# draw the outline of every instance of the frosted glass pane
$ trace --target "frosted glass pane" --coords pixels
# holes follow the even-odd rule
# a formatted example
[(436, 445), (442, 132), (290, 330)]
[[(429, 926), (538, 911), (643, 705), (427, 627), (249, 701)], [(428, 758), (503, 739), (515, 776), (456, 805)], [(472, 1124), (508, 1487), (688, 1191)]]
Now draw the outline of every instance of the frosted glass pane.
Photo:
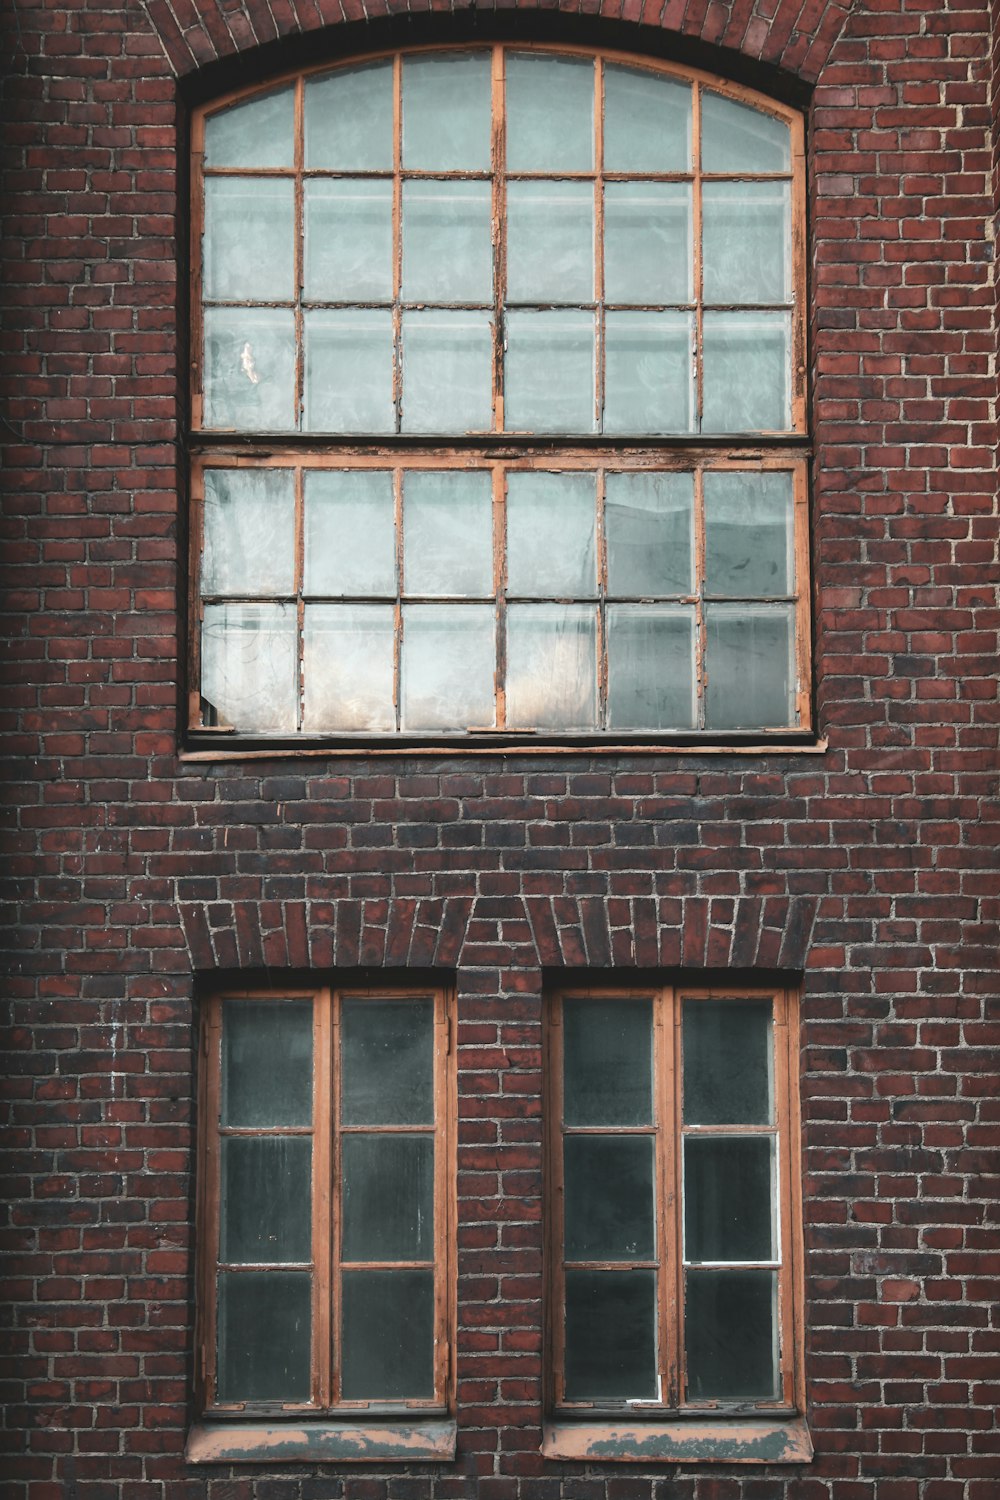
[(688, 303), (693, 300), (692, 267), (691, 186), (683, 183), (609, 182), (605, 187), (605, 300), (609, 303), (649, 304)]
[(312, 1275), (307, 1271), (260, 1271), (256, 1272), (221, 1272), (218, 1277), (218, 1399), (223, 1402), (254, 1401), (308, 1401), (310, 1378)]
[(605, 69), (604, 168), (608, 172), (658, 173), (690, 171), (691, 167), (691, 86), (650, 72), (608, 64)]
[(201, 582), (201, 595), (263, 595), (286, 594), (294, 591), (294, 543), (295, 521), (294, 477), (293, 470), (239, 470), (207, 469), (204, 474), (204, 547)]
[(445, 434), (488, 431), (492, 425), (492, 365), (493, 341), (490, 314), (436, 310), (403, 313), (403, 390), (402, 427), (405, 432), (438, 432)]
[(592, 61), (516, 54), (506, 57), (507, 145), (507, 171), (512, 173), (527, 172), (587, 171), (593, 169), (594, 151), (593, 107), (594, 103), (594, 67)]
[(383, 433), (395, 430), (395, 408), (393, 398), (393, 332), (391, 311), (378, 309), (351, 309), (347, 310), (318, 310), (305, 313), (305, 426), (308, 431)]
[(406, 595), (483, 597), (493, 595), (493, 523), (491, 474), (487, 471), (442, 473), (409, 471), (404, 478), (403, 503), (404, 561), (403, 588)]
[(402, 296), (407, 301), (490, 303), (492, 298), (492, 256), (491, 191), (489, 183), (461, 181), (417, 181), (404, 182), (402, 190)]
[(294, 88), (287, 87), (272, 93), (225, 108), (207, 118), (205, 126), (205, 166), (210, 167), (242, 167), (269, 168), (292, 167), (294, 160)]
[(303, 630), (303, 727), (306, 731), (381, 732), (395, 729), (394, 682), (394, 608), (390, 605), (310, 605), (305, 608)]
[(794, 620), (791, 606), (763, 606), (717, 605), (706, 608), (706, 728), (784, 727), (794, 723), (792, 695), (794, 680)]
[(650, 1124), (653, 1119), (653, 1023), (651, 1002), (647, 999), (609, 1000), (572, 998), (563, 1003), (564, 1071), (564, 1119), (567, 1126), (619, 1126)]
[(596, 482), (593, 474), (564, 474), (509, 471), (507, 485), (507, 595), (532, 595), (544, 597), (588, 596), (596, 594)]
[(237, 1127), (309, 1125), (312, 1118), (312, 1001), (272, 1000), (224, 1000), (221, 1057), (221, 1089), (220, 1124)]
[(532, 432), (591, 432), (595, 430), (594, 391), (594, 318), (591, 312), (568, 310), (560, 312), (510, 312), (506, 318), (505, 391), (505, 424), (507, 431)]
[(608, 567), (608, 590), (611, 595), (651, 597), (693, 593), (693, 476), (689, 473), (609, 473), (605, 483), (605, 525)]
[(312, 1140), (308, 1137), (283, 1135), (222, 1137), (221, 1146), (220, 1260), (231, 1264), (309, 1262), (312, 1258), (311, 1211)]
[(709, 173), (778, 172), (789, 170), (791, 155), (789, 126), (773, 116), (709, 90), (703, 90), (701, 111), (702, 129), (702, 170)]
[(770, 1261), (776, 1254), (774, 1202), (774, 1140), (768, 1136), (718, 1136), (688, 1136), (684, 1142), (684, 1240), (686, 1261)]
[(695, 636), (693, 611), (667, 609), (651, 605), (608, 605), (608, 725), (620, 729), (682, 729), (694, 727), (696, 715), (694, 651)]
[(290, 310), (227, 308), (210, 308), (205, 310), (204, 421), (207, 428), (253, 431), (294, 430), (296, 425), (295, 400), (295, 336), (294, 313)]
[(706, 312), (704, 316), (704, 388), (702, 430), (706, 432), (744, 432), (787, 429), (790, 425), (789, 388), (789, 365), (790, 319), (785, 312), (734, 313)]
[(491, 605), (415, 605), (404, 607), (401, 670), (402, 728), (411, 730), (428, 729), (460, 730), (470, 727), (492, 727), (495, 722), (495, 611)]
[(594, 728), (597, 721), (596, 650), (597, 610), (589, 605), (511, 605), (507, 614), (507, 666), (506, 699), (508, 724), (513, 726), (564, 730)]
[(693, 422), (693, 323), (689, 315), (676, 313), (611, 312), (606, 315), (606, 364), (604, 406), (604, 432), (665, 433), (692, 431)]
[(683, 1103), (685, 1124), (771, 1124), (774, 1119), (774, 1094), (772, 1056), (772, 1004), (770, 1000), (698, 1000), (683, 1002)]
[(344, 1399), (379, 1401), (430, 1398), (434, 1393), (434, 1274), (432, 1270), (398, 1270), (344, 1271), (343, 1280), (342, 1370)]
[(488, 52), (409, 56), (403, 60), (402, 91), (402, 149), (404, 170), (440, 170), (489, 171), (490, 163), (492, 89), (491, 85), (491, 58)]
[(341, 1120), (344, 1125), (373, 1124), (432, 1124), (434, 1120), (433, 1077), (434, 1068), (433, 1003), (428, 999), (346, 999), (342, 1003), (341, 1030)]
[(657, 1335), (656, 1300), (656, 1272), (642, 1269), (615, 1271), (567, 1270), (565, 1280), (566, 1316), (565, 1371), (565, 1393), (568, 1400), (651, 1400), (657, 1397), (656, 1351)]
[(307, 180), (304, 185), (304, 296), (309, 301), (389, 301), (392, 296), (392, 183), (379, 180)]
[(257, 301), (286, 301), (294, 298), (294, 183), (285, 179), (208, 178), (205, 184), (205, 222), (203, 242), (203, 290), (206, 300)]
[(205, 606), (201, 640), (201, 693), (208, 706), (205, 710), (207, 722), (230, 725), (239, 730), (267, 732), (293, 732), (296, 726), (296, 613), (293, 606), (278, 604), (226, 604)]
[(432, 1260), (434, 1255), (434, 1138), (430, 1134), (382, 1133), (353, 1133), (342, 1136), (343, 1217), (341, 1251), (344, 1261)]
[(305, 593), (310, 594), (341, 595), (394, 595), (396, 586), (393, 477), (390, 471), (334, 471), (306, 473), (304, 481), (305, 533)]
[(784, 595), (794, 591), (794, 569), (792, 475), (786, 472), (767, 473), (721, 473), (705, 475), (705, 592), (743, 597)]
[(591, 183), (534, 181), (509, 183), (507, 193), (507, 302), (558, 303), (590, 302), (594, 296), (594, 190)]
[(391, 60), (342, 70), (306, 81), (304, 95), (305, 161), (306, 167), (344, 171), (393, 170), (393, 66)]
[(786, 182), (706, 182), (703, 187), (703, 292), (705, 303), (770, 303), (790, 300), (790, 184)]

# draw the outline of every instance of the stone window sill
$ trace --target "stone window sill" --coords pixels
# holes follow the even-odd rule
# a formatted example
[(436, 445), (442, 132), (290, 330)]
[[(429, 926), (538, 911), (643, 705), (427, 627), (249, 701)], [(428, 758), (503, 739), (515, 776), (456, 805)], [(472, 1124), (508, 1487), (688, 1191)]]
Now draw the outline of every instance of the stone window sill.
[(283, 1422), (204, 1422), (194, 1425), (189, 1433), (184, 1457), (189, 1464), (265, 1463), (306, 1462), (310, 1463), (448, 1461), (455, 1457), (457, 1424), (454, 1419), (438, 1418), (379, 1422), (314, 1420)]
[(749, 1418), (717, 1418), (709, 1416), (669, 1421), (608, 1421), (551, 1421), (544, 1426), (542, 1450), (544, 1458), (565, 1460), (652, 1463), (664, 1462), (681, 1463), (691, 1462), (809, 1464), (814, 1453), (805, 1418), (787, 1415)]

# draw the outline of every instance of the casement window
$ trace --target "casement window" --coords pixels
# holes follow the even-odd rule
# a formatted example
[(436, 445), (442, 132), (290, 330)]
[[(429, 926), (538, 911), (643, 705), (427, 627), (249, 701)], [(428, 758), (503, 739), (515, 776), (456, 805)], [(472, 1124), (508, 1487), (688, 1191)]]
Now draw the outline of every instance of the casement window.
[(191, 676), (190, 727), (198, 744), (232, 735), (269, 742), (403, 741), (653, 743), (706, 737), (781, 742), (810, 730), (803, 128), (798, 112), (743, 87), (670, 64), (588, 51), (500, 44), (400, 53), (320, 68), (218, 101), (194, 114)]

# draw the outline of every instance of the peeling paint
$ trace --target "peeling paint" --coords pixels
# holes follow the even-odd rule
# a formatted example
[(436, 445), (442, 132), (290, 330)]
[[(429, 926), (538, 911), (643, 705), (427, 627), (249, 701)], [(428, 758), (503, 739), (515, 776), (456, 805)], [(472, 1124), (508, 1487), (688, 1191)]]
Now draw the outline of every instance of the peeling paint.
[(442, 1462), (455, 1457), (457, 1423), (453, 1420), (426, 1420), (406, 1422), (355, 1424), (323, 1422), (293, 1424), (201, 1423), (190, 1429), (184, 1459), (191, 1464), (288, 1461), (323, 1462), (375, 1461), (380, 1462), (426, 1460)]
[(804, 1418), (782, 1420), (710, 1421), (687, 1420), (670, 1423), (562, 1423), (545, 1426), (542, 1453), (547, 1458), (640, 1462), (809, 1463), (814, 1453)]

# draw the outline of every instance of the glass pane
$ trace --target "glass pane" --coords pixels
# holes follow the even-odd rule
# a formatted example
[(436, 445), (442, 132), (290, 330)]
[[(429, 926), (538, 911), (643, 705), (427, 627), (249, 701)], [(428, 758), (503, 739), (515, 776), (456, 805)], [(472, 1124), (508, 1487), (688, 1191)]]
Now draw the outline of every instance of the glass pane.
[(790, 240), (790, 183), (706, 182), (703, 187), (703, 292), (705, 303), (763, 303), (788, 301), (790, 294), (789, 271)]
[(795, 721), (792, 691), (794, 680), (794, 621), (792, 607), (756, 607), (732, 605), (717, 605), (706, 608), (706, 723), (708, 728), (774, 727), (789, 726)]
[(493, 595), (493, 526), (492, 475), (487, 471), (439, 473), (414, 471), (405, 475), (403, 493), (404, 560), (403, 584), (406, 595), (423, 595), (481, 597)]
[(341, 1009), (341, 1047), (342, 1073), (340, 1118), (343, 1124), (433, 1124), (433, 1003), (430, 999), (396, 1000), (344, 999)]
[(295, 497), (292, 470), (240, 470), (208, 469), (204, 471), (204, 547), (201, 584), (201, 595), (252, 595), (285, 594), (294, 591)]
[(303, 729), (307, 731), (390, 731), (395, 729), (394, 678), (395, 616), (393, 605), (307, 605), (304, 612), (303, 643)]
[(456, 170), (489, 172), (490, 161), (492, 95), (491, 88), (491, 60), (489, 52), (456, 53), (405, 57), (403, 64), (402, 99), (403, 131), (402, 146), (404, 170)]
[(693, 590), (693, 476), (688, 473), (611, 473), (606, 476), (605, 517), (609, 593), (618, 596), (647, 597), (690, 594)]
[(702, 129), (702, 170), (709, 173), (780, 172), (789, 170), (791, 159), (790, 133), (787, 124), (773, 116), (706, 89), (702, 93), (701, 113)]
[(395, 427), (395, 409), (393, 397), (393, 331), (391, 310), (316, 310), (305, 314), (305, 424), (308, 431), (391, 433)]
[(685, 1124), (770, 1124), (774, 1120), (771, 1028), (772, 1006), (769, 1000), (686, 1000), (683, 1005), (683, 1086)]
[(384, 180), (307, 180), (304, 184), (304, 297), (310, 301), (389, 301), (392, 297), (392, 184)]
[(243, 103), (229, 106), (207, 117), (205, 127), (205, 167), (291, 168), (294, 161), (294, 88), (287, 87)]
[(226, 725), (242, 730), (266, 732), (293, 732), (296, 727), (296, 614), (294, 606), (279, 604), (226, 604), (205, 606), (201, 640), (201, 694), (206, 705), (203, 709), (206, 723)]
[(205, 185), (205, 223), (203, 241), (203, 290), (206, 300), (263, 301), (286, 301), (294, 298), (294, 261), (293, 182), (284, 179), (240, 178), (207, 178)]
[(345, 1261), (431, 1260), (434, 1254), (434, 1140), (432, 1136), (392, 1133), (372, 1135), (348, 1134), (342, 1138), (343, 1199), (342, 1256)]
[(566, 730), (593, 728), (597, 722), (596, 648), (597, 609), (586, 605), (512, 605), (507, 612), (507, 670), (506, 693), (507, 721), (510, 726)]
[(609, 172), (656, 173), (691, 171), (691, 88), (689, 84), (669, 79), (651, 72), (608, 64), (605, 69), (604, 169)]
[(492, 423), (492, 369), (493, 343), (491, 319), (487, 312), (434, 311), (409, 311), (403, 314), (403, 431), (412, 432), (466, 433), (490, 430)]
[(506, 315), (505, 391), (505, 424), (507, 431), (540, 432), (589, 432), (595, 430), (594, 389), (594, 318), (592, 312), (577, 310), (554, 312), (518, 311)]
[(789, 472), (766, 473), (720, 473), (704, 475), (705, 511), (706, 593), (746, 596), (781, 596), (794, 590), (793, 481)]
[(730, 313), (704, 313), (704, 389), (702, 431), (709, 432), (741, 432), (788, 429), (790, 425), (789, 388), (789, 353), (790, 323), (788, 315), (780, 312)]
[(544, 56), (515, 54), (506, 58), (506, 85), (507, 119), (506, 126), (507, 172), (532, 172), (588, 171), (593, 169), (594, 141), (593, 115), (594, 95), (594, 67), (591, 61)]
[(566, 474), (535, 472), (507, 472), (507, 595), (533, 595), (546, 597), (593, 596), (596, 592), (596, 478), (591, 474)]
[(560, 303), (590, 302), (594, 296), (594, 188), (590, 182), (511, 181), (507, 190), (507, 302)]
[(312, 1001), (229, 1001), (223, 1005), (221, 1125), (241, 1127), (310, 1125), (312, 1117)]
[(608, 605), (608, 727), (628, 729), (680, 729), (694, 727), (696, 714), (694, 655), (694, 611), (664, 608), (651, 605)]
[(393, 477), (390, 471), (335, 471), (307, 473), (304, 478), (305, 540), (304, 574), (306, 594), (349, 595), (394, 595), (396, 586)]
[(220, 1261), (234, 1263), (311, 1262), (311, 1138), (299, 1136), (252, 1136), (248, 1137), (222, 1137), (221, 1146)]
[(337, 71), (304, 83), (305, 167), (344, 171), (393, 170), (393, 66), (391, 60)]
[(565, 1396), (570, 1401), (599, 1399), (648, 1400), (657, 1398), (656, 1345), (656, 1282), (654, 1270), (610, 1271), (570, 1270), (565, 1277), (566, 1307)]
[(681, 183), (610, 182), (605, 185), (605, 298), (608, 303), (652, 304), (689, 303), (693, 300), (692, 267), (691, 186)]
[(685, 1340), (688, 1401), (739, 1399), (775, 1400), (779, 1395), (776, 1301), (776, 1272), (763, 1270), (733, 1272), (694, 1270), (686, 1272)]
[(459, 730), (471, 727), (492, 727), (495, 723), (495, 609), (493, 605), (410, 605), (403, 608), (403, 637), (401, 657), (401, 716), (403, 729), (428, 729)]
[(693, 424), (693, 322), (688, 314), (677, 313), (608, 312), (606, 316), (606, 377), (604, 401), (604, 431), (609, 432), (659, 433), (691, 431)]
[(564, 1121), (567, 1126), (621, 1126), (652, 1124), (652, 1007), (650, 999), (621, 1000), (574, 999), (563, 1002), (564, 1090)]
[(684, 1140), (685, 1261), (769, 1261), (776, 1257), (774, 1226), (774, 1143), (770, 1137), (689, 1136)]
[(648, 1136), (568, 1136), (564, 1140), (564, 1170), (565, 1256), (567, 1260), (649, 1260), (655, 1256), (654, 1171), (653, 1139)]
[(432, 1270), (345, 1271), (343, 1273), (342, 1386), (344, 1400), (381, 1400), (428, 1399), (434, 1396), (434, 1274)]
[(407, 301), (491, 303), (493, 263), (490, 184), (486, 182), (417, 180), (402, 183), (402, 296)]
[(311, 1274), (307, 1272), (220, 1272), (218, 1276), (218, 1355), (217, 1394), (219, 1402), (266, 1401), (307, 1402), (310, 1394), (311, 1313)]
[(291, 309), (208, 308), (205, 312), (204, 403), (204, 423), (207, 428), (267, 431), (292, 430), (296, 427), (295, 396), (295, 337), (294, 314)]

